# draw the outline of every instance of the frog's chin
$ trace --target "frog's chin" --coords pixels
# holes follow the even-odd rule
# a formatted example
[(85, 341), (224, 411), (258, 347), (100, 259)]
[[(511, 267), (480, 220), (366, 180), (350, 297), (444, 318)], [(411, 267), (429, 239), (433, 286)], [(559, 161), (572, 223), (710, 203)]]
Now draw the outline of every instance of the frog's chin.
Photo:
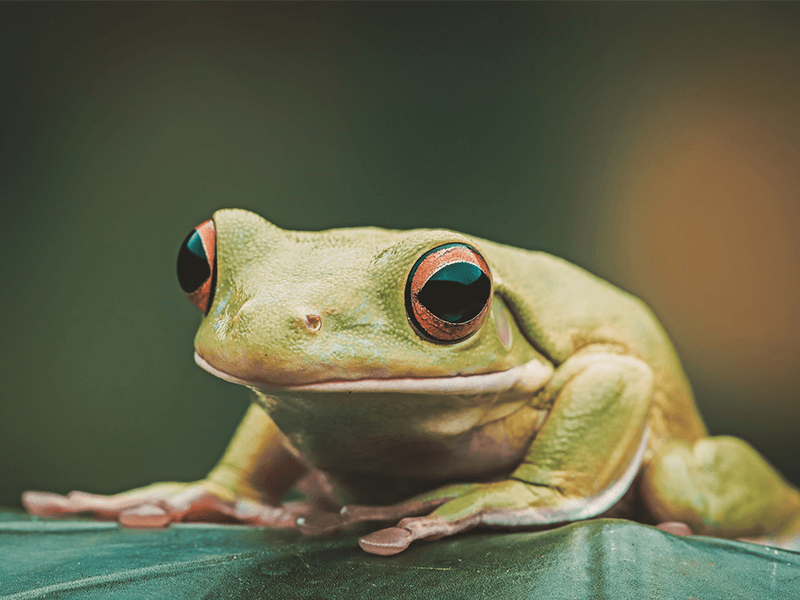
[(503, 371), (490, 373), (426, 378), (390, 378), (330, 381), (296, 385), (281, 385), (253, 379), (245, 379), (217, 369), (195, 352), (195, 360), (198, 365), (210, 373), (224, 380), (249, 387), (267, 393), (279, 391), (312, 392), (367, 392), (423, 393), (427, 395), (450, 394), (499, 393), (512, 390), (521, 393), (538, 391), (549, 381), (553, 373), (553, 365), (536, 359)]

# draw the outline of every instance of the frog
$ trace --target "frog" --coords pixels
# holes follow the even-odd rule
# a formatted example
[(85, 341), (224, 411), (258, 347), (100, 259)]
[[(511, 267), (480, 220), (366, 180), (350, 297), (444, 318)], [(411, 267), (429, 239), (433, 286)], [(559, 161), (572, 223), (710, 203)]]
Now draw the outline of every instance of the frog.
[(231, 522), (319, 535), (356, 527), (367, 528), (357, 543), (368, 553), (393, 556), (420, 540), (434, 541), (477, 527), (536, 530), (598, 517), (621, 516), (677, 533), (741, 539), (789, 547), (800, 539), (800, 493), (745, 440), (729, 436), (710, 436), (695, 403), (690, 384), (668, 335), (645, 302), (575, 265), (541, 251), (524, 250), (444, 229), (390, 230), (365, 226), (313, 232), (283, 230), (252, 211), (224, 208), (189, 233), (178, 253), (178, 279), (189, 300), (204, 314), (194, 341), (196, 363), (211, 374), (250, 389), (252, 401), (224, 454), (202, 481), (157, 483), (118, 494), (24, 492), (23, 503), (32, 515), (59, 517), (88, 513), (131, 527), (161, 527), (180, 521)]

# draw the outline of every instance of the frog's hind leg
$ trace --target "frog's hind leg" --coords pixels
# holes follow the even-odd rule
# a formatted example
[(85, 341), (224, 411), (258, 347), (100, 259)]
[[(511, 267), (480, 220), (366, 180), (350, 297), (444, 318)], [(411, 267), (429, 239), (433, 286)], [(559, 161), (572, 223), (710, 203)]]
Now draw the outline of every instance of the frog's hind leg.
[(743, 440), (727, 436), (703, 438), (695, 442), (675, 441), (666, 444), (646, 467), (641, 481), (644, 499), (653, 516), (662, 521), (679, 521), (688, 524), (694, 533), (729, 538), (747, 538), (751, 541), (800, 550), (800, 491), (790, 485), (759, 453)]

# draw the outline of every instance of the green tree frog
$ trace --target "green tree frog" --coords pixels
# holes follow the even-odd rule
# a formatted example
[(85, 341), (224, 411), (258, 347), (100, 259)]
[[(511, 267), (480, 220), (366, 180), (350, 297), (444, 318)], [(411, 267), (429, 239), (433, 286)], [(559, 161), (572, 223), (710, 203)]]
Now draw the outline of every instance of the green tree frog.
[[(522, 250), (445, 230), (390, 231), (371, 227), (312, 232), (285, 231), (252, 212), (227, 208), (193, 230), (179, 250), (178, 275), (183, 290), (204, 315), (195, 340), (195, 361), (212, 374), (250, 389), (254, 400), (218, 465), (201, 482), (161, 483), (111, 496), (26, 492), (23, 501), (32, 514), (58, 516), (88, 511), (131, 526), (152, 527), (182, 520), (221, 520), (323, 533), (370, 520), (384, 524), (358, 541), (367, 553), (395, 554), (417, 539), (437, 539), (480, 525), (511, 528), (544, 526), (606, 515), (633, 516), (647, 523), (679, 522), (696, 534), (751, 538), (779, 545), (800, 537), (800, 495), (750, 445), (733, 437), (708, 437), (680, 362), (666, 334), (644, 303), (578, 267), (544, 253)], [(306, 492), (306, 501), (280, 502), (293, 485)]]

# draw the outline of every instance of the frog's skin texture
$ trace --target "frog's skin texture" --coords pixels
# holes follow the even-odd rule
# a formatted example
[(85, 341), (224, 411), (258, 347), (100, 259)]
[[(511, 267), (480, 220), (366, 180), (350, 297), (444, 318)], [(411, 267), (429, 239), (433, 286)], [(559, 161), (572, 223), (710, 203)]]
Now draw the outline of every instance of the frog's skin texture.
[[(324, 533), (365, 521), (381, 521), (385, 527), (360, 538), (362, 549), (377, 554), (399, 553), (415, 539), (436, 539), (477, 526), (536, 527), (606, 515), (626, 515), (653, 524), (664, 522), (669, 531), (755, 539), (789, 547), (800, 537), (800, 494), (745, 442), (731, 437), (708, 437), (677, 355), (663, 330), (644, 303), (564, 260), (442, 230), (392, 231), (370, 228), (307, 232), (284, 231), (252, 212), (222, 209), (198, 230), (193, 253), (210, 261), (202, 283), (181, 281), (191, 300), (206, 312), (195, 340), (196, 362), (215, 375), (252, 389), (254, 401), (220, 463), (200, 483), (162, 483), (108, 497), (75, 492), (67, 496), (27, 491), (23, 500), (31, 514), (59, 516), (88, 511), (130, 526), (161, 526), (177, 520), (222, 520)], [(454, 324), (427, 317), (423, 295), (411, 297), (452, 256), (474, 257), (463, 272), (478, 277), (485, 294), (472, 321)], [(307, 501), (280, 505), (281, 498), (294, 485), (307, 493)]]

